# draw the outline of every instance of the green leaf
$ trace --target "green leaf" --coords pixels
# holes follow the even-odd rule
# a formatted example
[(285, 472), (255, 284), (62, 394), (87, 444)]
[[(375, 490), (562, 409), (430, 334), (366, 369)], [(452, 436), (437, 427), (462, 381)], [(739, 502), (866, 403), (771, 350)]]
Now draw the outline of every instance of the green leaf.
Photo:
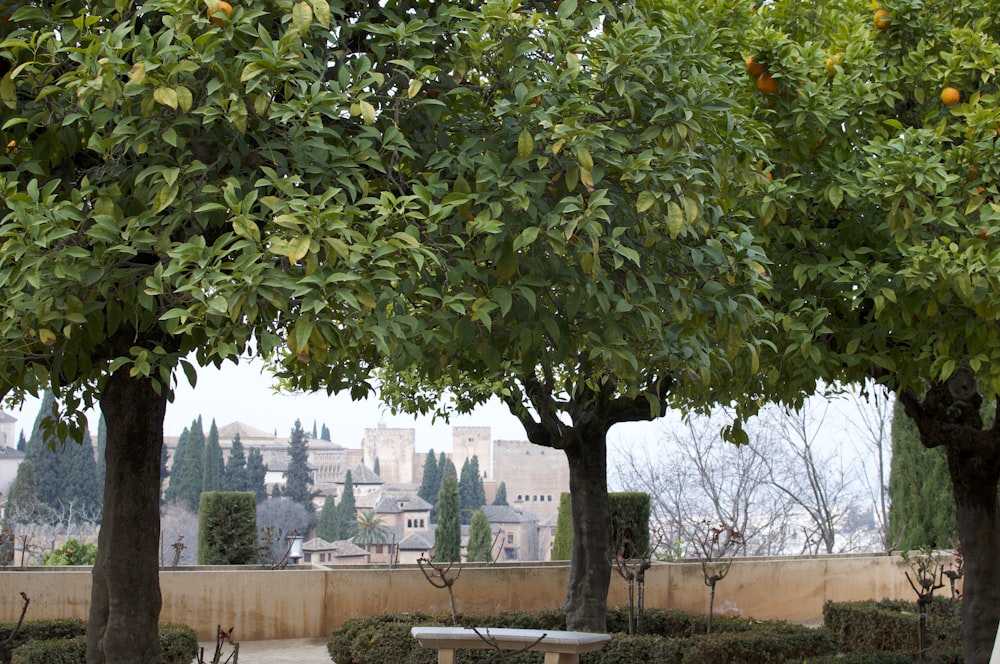
[(0, 102), (11, 109), (17, 109), (17, 101), (16, 88), (11, 77), (11, 73), (7, 72), (0, 80)]
[(174, 185), (161, 187), (154, 198), (153, 202), (154, 212), (158, 214), (172, 204), (178, 194), (179, 188), (176, 184)]
[(368, 102), (363, 100), (359, 102), (359, 113), (366, 124), (370, 125), (374, 123), (376, 119), (376, 109)]
[(240, 77), (240, 81), (244, 83), (262, 75), (267, 71), (266, 67), (262, 63), (256, 62), (251, 62), (246, 65), (243, 70)]
[(577, 9), (577, 0), (563, 0), (558, 3), (557, 15), (560, 20), (567, 20), (573, 16)]

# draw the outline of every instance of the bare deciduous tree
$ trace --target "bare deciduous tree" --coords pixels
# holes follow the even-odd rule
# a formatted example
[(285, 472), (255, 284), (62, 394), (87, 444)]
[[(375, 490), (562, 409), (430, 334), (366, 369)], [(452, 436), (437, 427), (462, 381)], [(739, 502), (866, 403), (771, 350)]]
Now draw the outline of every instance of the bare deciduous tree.
[(890, 392), (878, 385), (865, 385), (862, 390), (850, 392), (848, 398), (852, 405), (852, 416), (848, 421), (849, 430), (854, 432), (856, 474), (863, 489), (871, 503), (875, 525), (883, 550), (888, 551), (896, 547), (897, 543), (888, 541), (889, 483), (892, 441), (891, 432), (894, 399)]

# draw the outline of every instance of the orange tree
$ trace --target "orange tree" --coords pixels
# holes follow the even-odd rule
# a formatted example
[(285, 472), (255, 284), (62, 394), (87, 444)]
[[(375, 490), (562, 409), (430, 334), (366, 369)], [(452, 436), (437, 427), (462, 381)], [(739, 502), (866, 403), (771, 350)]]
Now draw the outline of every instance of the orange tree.
[[(474, 10), (454, 10), (458, 28), (449, 74), (413, 86), (414, 93), (431, 99), (399, 116), (414, 152), (401, 157), (396, 173), (409, 191), (386, 199), (439, 256), (439, 262), (395, 282), (398, 296), (389, 309), (407, 335), (385, 341), (381, 394), (405, 411), (463, 411), (495, 395), (520, 419), (531, 442), (563, 451), (569, 464), (574, 534), (566, 607), (568, 628), (603, 631), (610, 574), (606, 456), (606, 432), (617, 423), (657, 418), (667, 403), (695, 406), (715, 400), (728, 402), (755, 366), (760, 344), (753, 331), (766, 312), (758, 296), (768, 288), (764, 258), (748, 230), (748, 194), (764, 186), (753, 123), (737, 101), (743, 79), (724, 54), (735, 35), (731, 3), (642, 0), (614, 4), (573, 0), (533, 6), (507, 0), (490, 0)], [(324, 367), (298, 362), (291, 348), (285, 374), (294, 385), (318, 390), (324, 386)], [(445, 207), (449, 213), (429, 221), (427, 211)]]
[(918, 426), (924, 446), (945, 448), (955, 498), (959, 533), (966, 563), (963, 608), (963, 641), (966, 663), (987, 662), (1000, 618), (1000, 569), (994, 563), (1000, 549), (1000, 511), (996, 495), (1000, 471), (1000, 418), (979, 415), (984, 398), (1000, 405), (1000, 118), (996, 63), (1000, 54), (1000, 32), (995, 3), (978, 1), (888, 0), (874, 7), (866, 0), (812, 3), (786, 2), (763, 3), (744, 35), (743, 56), (764, 64), (780, 85), (778, 93), (756, 98), (755, 117), (771, 128), (767, 140), (773, 178), (759, 204), (755, 233), (772, 260), (773, 303), (779, 313), (774, 341), (781, 353), (768, 359), (770, 390), (792, 402), (818, 381), (856, 383), (872, 378), (893, 391)]
[[(0, 392), (11, 402), (49, 388), (64, 405), (49, 424), (81, 435), (84, 409), (99, 403), (107, 422), (106, 485), (88, 628), (88, 662), (159, 662), (158, 501), (163, 416), (179, 367), (194, 381), (196, 364), (219, 363), (291, 344), (301, 358), (339, 363), (331, 388), (345, 384), (362, 389), (373, 349), (366, 329), (393, 334), (391, 321), (375, 320), (373, 305), (391, 286), (396, 268), (411, 271), (428, 259), (418, 240), (379, 201), (395, 156), (408, 149), (390, 114), (378, 115), (372, 100), (378, 94), (409, 104), (406, 82), (426, 67), (437, 68), (434, 40), (440, 36), (427, 11), (415, 11), (410, 33), (387, 3), (329, 4), (324, 0), (266, 0), (220, 7), (197, 0), (28, 1), (19, 4), (0, 26), (0, 136), (6, 148), (0, 157)], [(321, 332), (296, 321), (318, 316), (337, 323)], [(311, 296), (320, 263), (327, 288)]]

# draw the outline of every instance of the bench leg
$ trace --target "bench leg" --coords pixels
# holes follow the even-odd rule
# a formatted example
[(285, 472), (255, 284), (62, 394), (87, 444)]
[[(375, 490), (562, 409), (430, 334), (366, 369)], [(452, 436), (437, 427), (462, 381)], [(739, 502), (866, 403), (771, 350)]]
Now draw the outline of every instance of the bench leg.
[(440, 649), (438, 652), (438, 664), (454, 664), (455, 650), (453, 649)]
[(544, 664), (579, 664), (579, 655), (571, 653), (564, 653), (546, 652), (544, 659)]

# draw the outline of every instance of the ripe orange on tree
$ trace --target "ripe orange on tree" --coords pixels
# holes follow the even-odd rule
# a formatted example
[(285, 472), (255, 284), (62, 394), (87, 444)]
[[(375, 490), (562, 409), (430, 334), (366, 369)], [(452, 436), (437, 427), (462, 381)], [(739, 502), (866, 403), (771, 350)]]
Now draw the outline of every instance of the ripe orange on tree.
[(825, 63), (825, 67), (829, 74), (832, 75), (836, 74), (836, 65), (840, 64), (842, 60), (842, 56), (838, 53), (833, 56), (826, 59)]
[(950, 107), (958, 104), (961, 98), (961, 94), (955, 87), (947, 86), (942, 91), (940, 97), (943, 104)]
[(764, 94), (773, 94), (779, 91), (779, 82), (769, 73), (764, 73), (756, 79), (756, 85), (759, 91)]
[(764, 73), (765, 68), (763, 64), (756, 61), (755, 56), (751, 55), (746, 57), (745, 62), (746, 69), (752, 76), (759, 76)]
[(225, 0), (220, 0), (215, 7), (214, 12), (211, 6), (208, 8), (207, 12), (210, 22), (220, 27), (224, 25), (223, 19), (216, 15), (221, 12), (226, 13), (227, 18), (232, 16), (233, 8), (231, 4)]
[(890, 13), (884, 9), (879, 9), (874, 13), (873, 18), (874, 27), (879, 30), (887, 28), (891, 23)]

